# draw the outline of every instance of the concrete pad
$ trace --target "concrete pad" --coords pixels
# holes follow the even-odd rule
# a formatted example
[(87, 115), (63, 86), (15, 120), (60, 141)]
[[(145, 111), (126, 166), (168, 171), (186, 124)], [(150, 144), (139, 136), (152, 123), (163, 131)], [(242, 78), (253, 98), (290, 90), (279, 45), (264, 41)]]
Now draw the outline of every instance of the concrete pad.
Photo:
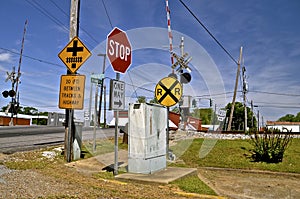
[[(74, 168), (78, 171), (91, 174), (105, 171), (102, 169), (109, 167), (112, 169), (114, 168), (114, 152), (110, 152), (112, 153), (108, 153), (96, 156), (86, 159), (84, 159), (68, 163), (64, 164), (69, 167)], [(119, 167), (125, 167), (127, 164), (128, 155), (127, 154), (128, 152), (124, 150), (120, 150), (119, 152), (118, 150), (119, 156)]]
[(128, 181), (137, 181), (150, 183), (154, 183), (169, 184), (169, 183), (186, 176), (194, 174), (197, 174), (197, 169), (195, 168), (185, 168), (171, 167), (167, 167), (166, 169), (156, 172), (152, 174), (148, 174), (128, 173), (120, 174), (114, 177), (116, 178), (116, 179)]

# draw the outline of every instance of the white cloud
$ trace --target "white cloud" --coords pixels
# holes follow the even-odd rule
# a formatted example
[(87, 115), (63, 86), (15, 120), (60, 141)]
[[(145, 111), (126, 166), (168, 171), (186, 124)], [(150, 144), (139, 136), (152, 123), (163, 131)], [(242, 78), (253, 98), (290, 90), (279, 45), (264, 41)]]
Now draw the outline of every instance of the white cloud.
[(6, 68), (1, 65), (0, 66), (0, 71), (6, 71)]
[(3, 62), (11, 62), (11, 54), (7, 53), (0, 53), (0, 61)]

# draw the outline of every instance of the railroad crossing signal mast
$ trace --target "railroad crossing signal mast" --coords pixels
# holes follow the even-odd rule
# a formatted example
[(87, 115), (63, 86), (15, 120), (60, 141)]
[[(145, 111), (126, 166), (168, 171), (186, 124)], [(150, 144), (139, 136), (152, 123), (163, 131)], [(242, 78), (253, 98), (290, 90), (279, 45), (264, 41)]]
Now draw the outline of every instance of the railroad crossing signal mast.
[[(181, 52), (181, 56), (180, 56), (173, 52), (171, 52), (172, 56), (177, 60), (171, 67), (174, 71), (176, 68), (176, 72), (179, 74), (180, 78), (180, 83), (185, 84), (189, 83), (191, 80), (191, 76), (190, 71), (191, 73), (191, 69), (188, 65), (192, 58), (190, 55), (189, 57), (187, 52), (186, 54), (184, 51), (184, 39), (182, 36), (181, 41), (180, 48)], [(179, 104), (179, 110), (182, 118), (183, 119), (180, 121), (184, 123), (180, 125), (183, 126), (184, 126), (185, 119), (185, 115), (187, 115), (189, 111), (189, 108), (181, 108), (180, 103)], [(168, 76), (172, 76), (176, 78), (177, 76), (177, 75), (173, 73)], [(188, 72), (183, 72), (186, 71)]]
[(16, 96), (15, 87), (16, 79), (15, 72), (15, 68), (14, 65), (11, 73), (7, 72), (7, 77), (5, 81), (6, 83), (9, 80), (11, 80), (12, 84), (11, 90), (8, 91), (8, 90), (3, 91), (2, 94), (4, 98), (11, 97), (11, 102), (9, 103), (5, 112), (6, 112), (7, 115), (9, 111), (11, 114), (11, 119), (9, 123), (9, 126), (13, 126), (14, 125), (13, 118), (14, 115), (17, 114), (18, 104), (15, 97)]
[(5, 81), (6, 82), (9, 80), (11, 80), (12, 84), (11, 90), (7, 91), (8, 90), (3, 91), (2, 94), (4, 98), (11, 97), (11, 101), (8, 106), (5, 112), (8, 114), (9, 110), (10, 110), (11, 115), (11, 119), (9, 125), (9, 126), (13, 126), (14, 124), (13, 116), (18, 114), (17, 113), (19, 108), (19, 99), (18, 86), (20, 82), (21, 71), (22, 53), (23, 55), (24, 44), (26, 29), (28, 21), (26, 19), (25, 23), (22, 40), (22, 44), (20, 54), (19, 63), (18, 67), (17, 76), (16, 74), (14, 65), (11, 73), (7, 72), (7, 77)]

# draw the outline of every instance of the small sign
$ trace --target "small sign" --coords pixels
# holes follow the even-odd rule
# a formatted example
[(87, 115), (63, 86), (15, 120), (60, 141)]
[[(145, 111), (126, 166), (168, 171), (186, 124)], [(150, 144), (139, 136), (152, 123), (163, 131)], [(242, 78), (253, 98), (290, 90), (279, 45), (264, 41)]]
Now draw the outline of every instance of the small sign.
[(62, 75), (61, 78), (60, 88), (59, 103), (59, 108), (64, 109), (77, 109), (82, 110), (83, 108), (84, 97), (85, 83), (85, 76), (83, 75)]
[(101, 80), (104, 79), (105, 75), (103, 74), (92, 74), (91, 77), (91, 82), (97, 84), (101, 84)]
[(104, 79), (105, 75), (103, 74), (92, 74), (91, 77), (92, 78), (101, 80)]
[(91, 78), (91, 83), (98, 84), (98, 85), (101, 84), (101, 80), (93, 78)]
[(157, 100), (161, 105), (169, 107), (174, 105), (180, 101), (182, 94), (182, 86), (180, 82), (176, 79), (172, 77), (167, 77), (162, 79), (161, 79), (157, 85), (156, 84), (155, 92), (155, 96)]
[(67, 45), (58, 55), (59, 57), (62, 61), (67, 67), (70, 72), (75, 73), (79, 68), (91, 55), (91, 53), (87, 48), (81, 41), (78, 37), (74, 37)]
[(112, 110), (124, 110), (125, 108), (125, 83), (121, 81), (113, 80), (111, 80), (110, 83), (110, 102), (109, 109)]

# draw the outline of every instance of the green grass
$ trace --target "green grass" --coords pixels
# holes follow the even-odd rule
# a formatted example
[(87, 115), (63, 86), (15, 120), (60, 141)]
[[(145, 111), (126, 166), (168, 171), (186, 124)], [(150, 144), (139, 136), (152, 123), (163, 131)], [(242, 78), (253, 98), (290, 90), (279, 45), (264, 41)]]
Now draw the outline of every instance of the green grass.
[(182, 149), (183, 143), (179, 142), (179, 143), (171, 148), (178, 158), (183, 160), (184, 163), (172, 164), (174, 166), (197, 167), (216, 167), (229, 168), (250, 169), (267, 170), (272, 171), (287, 172), (300, 173), (300, 169), (299, 165), (300, 161), (300, 139), (293, 139), (290, 145), (284, 154), (283, 161), (279, 163), (271, 163), (253, 162), (250, 157), (251, 155), (250, 150), (253, 149), (252, 145), (250, 144), (250, 140), (218, 140), (209, 153), (201, 159), (200, 149), (204, 144), (204, 139), (194, 139), (186, 151), (180, 156), (176, 151), (181, 151), (177, 149)]
[[(96, 140), (96, 149), (97, 150), (93, 151), (93, 141), (87, 141), (83, 143), (82, 150), (85, 154), (85, 157), (83, 158), (88, 158), (90, 157), (99, 155), (107, 153), (114, 152), (114, 139), (110, 138), (108, 139), (100, 139)], [(120, 138), (119, 137), (118, 144), (118, 148), (119, 150), (124, 149), (122, 150), (127, 150), (128, 145), (122, 143), (122, 139)]]
[(217, 195), (213, 190), (199, 179), (197, 175), (190, 175), (192, 176), (187, 176), (183, 178), (177, 180), (171, 183), (177, 185), (180, 189), (186, 192), (202, 194), (209, 195)]
[(46, 148), (48, 149), (44, 149), (36, 151), (32, 151), (16, 153), (10, 156), (13, 158), (10, 161), (6, 161), (1, 164), (5, 165), (7, 168), (12, 169), (18, 170), (37, 169), (43, 169), (49, 167), (53, 164), (55, 164), (59, 162), (63, 162), (64, 160), (62, 155), (57, 154), (56, 158), (52, 159), (48, 159), (48, 158), (42, 156), (42, 151), (46, 151), (54, 149), (52, 148)]

